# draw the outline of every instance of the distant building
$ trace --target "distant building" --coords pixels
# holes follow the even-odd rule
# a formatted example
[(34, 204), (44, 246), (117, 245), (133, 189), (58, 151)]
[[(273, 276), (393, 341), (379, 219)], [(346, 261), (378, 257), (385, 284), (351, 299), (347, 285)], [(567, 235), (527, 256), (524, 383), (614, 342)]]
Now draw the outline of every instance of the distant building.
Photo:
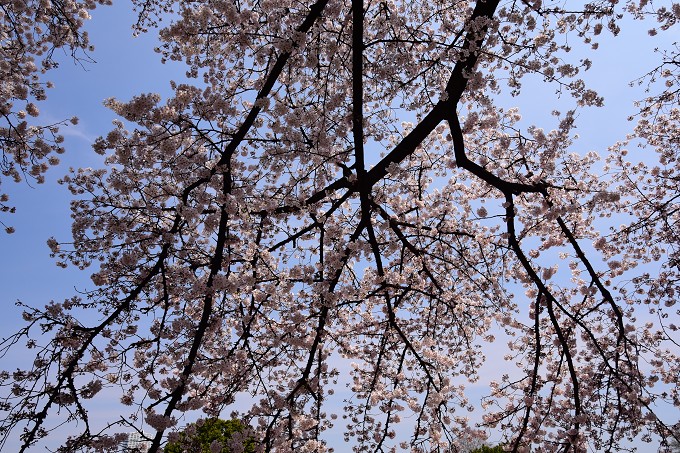
[(125, 453), (146, 453), (149, 449), (151, 445), (151, 442), (145, 439), (146, 433), (130, 432), (132, 433), (128, 433), (127, 441), (121, 444), (121, 451)]

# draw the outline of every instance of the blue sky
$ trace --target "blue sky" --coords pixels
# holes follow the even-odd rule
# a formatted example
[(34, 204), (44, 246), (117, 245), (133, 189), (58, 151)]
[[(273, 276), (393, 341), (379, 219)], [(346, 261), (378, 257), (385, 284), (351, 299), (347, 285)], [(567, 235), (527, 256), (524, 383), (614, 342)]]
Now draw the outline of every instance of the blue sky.
[[(108, 97), (126, 99), (141, 92), (157, 92), (165, 97), (170, 94), (169, 79), (183, 79), (183, 67), (178, 64), (161, 65), (159, 55), (154, 53), (155, 31), (133, 39), (130, 27), (135, 18), (126, 3), (116, 3), (114, 7), (102, 7), (92, 12), (93, 19), (86, 27), (96, 48), (91, 55), (96, 63), (75, 64), (66, 53), (61, 59), (61, 67), (47, 75), (57, 86), (48, 92), (48, 101), (39, 104), (42, 121), (56, 121), (76, 116), (80, 117), (80, 124), (61, 129), (66, 138), (66, 154), (62, 156), (62, 164), (48, 172), (46, 184), (40, 185), (4, 182), (1, 188), (9, 193), (11, 203), (17, 206), (16, 214), (6, 216), (2, 221), (17, 228), (13, 235), (0, 234), (0, 280), (2, 311), (0, 330), (4, 334), (15, 331), (22, 325), (21, 312), (13, 304), (17, 300), (36, 306), (73, 296), (75, 292), (90, 287), (89, 272), (58, 268), (49, 256), (46, 240), (52, 236), (63, 242), (70, 238), (70, 193), (56, 182), (71, 166), (100, 167), (104, 160), (92, 151), (91, 144), (97, 136), (108, 133), (115, 115), (101, 104)], [(632, 31), (624, 27), (621, 38), (603, 42), (599, 50), (589, 56), (595, 64), (587, 76), (593, 87), (605, 96), (605, 109), (582, 111), (579, 132), (581, 139), (576, 143), (574, 151), (581, 152), (596, 150), (604, 154), (606, 147), (623, 138), (633, 125), (625, 120), (633, 111), (632, 102), (644, 95), (640, 89), (631, 89), (626, 85), (656, 64), (657, 58), (652, 51), (662, 37), (650, 38), (646, 36), (646, 27), (636, 24)], [(537, 78), (535, 86), (525, 81), (522, 96), (501, 101), (508, 107), (519, 104), (527, 124), (534, 122), (540, 124), (556, 106), (551, 102), (545, 102), (555, 89), (544, 85)], [(10, 370), (31, 359), (23, 350), (15, 349), (0, 362), (0, 368)], [(98, 410), (102, 419), (111, 416), (115, 398), (112, 394), (110, 400), (100, 400)], [(503, 370), (499, 360), (491, 360), (483, 372), (492, 374)], [(493, 349), (488, 355), (502, 357), (504, 351)], [(503, 348), (504, 342), (498, 341), (493, 348)], [(7, 444), (8, 451), (13, 451), (17, 444)], [(59, 445), (59, 436), (54, 438), (52, 446)], [(636, 54), (635, 64), (627, 56)]]

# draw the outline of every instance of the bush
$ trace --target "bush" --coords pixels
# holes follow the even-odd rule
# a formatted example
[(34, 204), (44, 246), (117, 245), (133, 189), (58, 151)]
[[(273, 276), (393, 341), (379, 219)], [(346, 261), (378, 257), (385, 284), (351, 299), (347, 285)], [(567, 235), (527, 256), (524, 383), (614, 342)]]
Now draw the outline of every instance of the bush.
[(234, 453), (238, 452), (249, 453), (255, 453), (256, 439), (251, 435), (249, 427), (239, 420), (225, 420), (214, 418), (201, 420), (189, 425), (181, 432), (177, 441), (168, 443), (164, 449), (164, 453), (182, 453), (186, 452), (193, 453)]
[(478, 448), (471, 451), (470, 453), (504, 453), (504, 450), (502, 445), (497, 445), (493, 447), (485, 446), (487, 445), (482, 445), (482, 446)]

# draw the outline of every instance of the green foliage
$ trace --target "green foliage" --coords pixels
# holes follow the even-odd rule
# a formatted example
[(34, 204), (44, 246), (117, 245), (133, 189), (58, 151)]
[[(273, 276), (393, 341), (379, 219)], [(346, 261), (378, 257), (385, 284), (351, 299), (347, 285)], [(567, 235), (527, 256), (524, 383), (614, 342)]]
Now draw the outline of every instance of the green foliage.
[[(211, 445), (214, 441), (218, 441), (222, 446), (220, 452), (225, 453), (232, 453), (228, 446), (235, 433), (244, 436), (248, 434), (246, 425), (237, 419), (225, 420), (214, 418), (201, 420), (188, 426), (180, 435), (179, 440), (167, 444), (163, 453), (211, 453)], [(248, 436), (243, 439), (243, 453), (255, 453), (256, 441), (252, 436)]]
[(482, 445), (482, 446), (471, 451), (470, 453), (504, 453), (504, 450), (502, 445), (497, 445), (493, 447), (485, 446), (487, 445)]

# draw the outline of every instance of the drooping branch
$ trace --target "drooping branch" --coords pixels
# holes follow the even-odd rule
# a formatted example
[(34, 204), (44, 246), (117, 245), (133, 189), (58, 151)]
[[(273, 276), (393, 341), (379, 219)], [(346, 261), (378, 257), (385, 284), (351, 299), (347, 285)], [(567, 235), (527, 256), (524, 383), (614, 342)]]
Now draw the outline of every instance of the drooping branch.
[[(570, 339), (567, 338), (555, 314), (554, 307), (557, 302), (556, 298), (547, 286), (538, 275), (522, 250), (517, 238), (515, 227), (515, 206), (512, 194), (507, 193), (505, 198), (506, 202), (506, 224), (509, 244), (515, 255), (537, 288), (539, 295), (543, 295), (549, 318), (557, 336), (563, 354), (566, 359), (571, 380), (572, 390), (572, 397), (574, 401), (574, 425), (575, 435), (579, 434), (580, 424), (580, 416), (583, 410), (581, 402), (580, 383), (573, 356), (571, 349)], [(538, 319), (539, 314), (538, 309), (540, 300), (537, 303), (535, 315)], [(517, 441), (514, 445), (514, 452), (520, 447)], [(568, 444), (567, 449), (572, 446)]]

